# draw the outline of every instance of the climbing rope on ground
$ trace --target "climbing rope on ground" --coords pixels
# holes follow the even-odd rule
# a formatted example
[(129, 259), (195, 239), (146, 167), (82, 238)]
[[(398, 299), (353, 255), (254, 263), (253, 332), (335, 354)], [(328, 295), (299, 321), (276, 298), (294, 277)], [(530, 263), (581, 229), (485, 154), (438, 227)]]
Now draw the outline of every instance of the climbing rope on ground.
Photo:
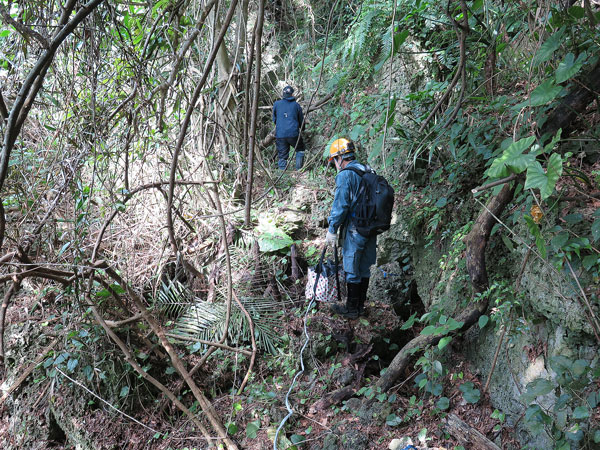
[(290, 405), (289, 397), (296, 383), (296, 380), (304, 373), (305, 369), (303, 357), (303, 353), (308, 344), (310, 337), (307, 330), (307, 318), (308, 314), (315, 302), (314, 296), (308, 305), (304, 314), (303, 323), (303, 329), (305, 337), (305, 341), (300, 351), (300, 361), (301, 369), (296, 374), (293, 379), (289, 389), (286, 394), (285, 399), (285, 404), (288, 414), (284, 418), (280, 424), (276, 432), (274, 440), (274, 450), (277, 450), (277, 446), (278, 438), (280, 432), (284, 425), (287, 421), (293, 414), (293, 410)]

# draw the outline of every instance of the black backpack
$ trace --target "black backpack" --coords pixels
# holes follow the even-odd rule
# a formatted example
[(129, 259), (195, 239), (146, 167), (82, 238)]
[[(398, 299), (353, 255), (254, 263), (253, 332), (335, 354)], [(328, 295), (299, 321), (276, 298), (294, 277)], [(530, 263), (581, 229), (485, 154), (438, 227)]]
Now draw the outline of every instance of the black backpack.
[(355, 207), (351, 214), (351, 218), (359, 233), (365, 237), (372, 237), (382, 233), (390, 228), (394, 199), (394, 190), (383, 176), (377, 175), (375, 171), (368, 166), (365, 166), (366, 172), (354, 166), (348, 166), (343, 170), (350, 170), (361, 176), (361, 180), (356, 202)]

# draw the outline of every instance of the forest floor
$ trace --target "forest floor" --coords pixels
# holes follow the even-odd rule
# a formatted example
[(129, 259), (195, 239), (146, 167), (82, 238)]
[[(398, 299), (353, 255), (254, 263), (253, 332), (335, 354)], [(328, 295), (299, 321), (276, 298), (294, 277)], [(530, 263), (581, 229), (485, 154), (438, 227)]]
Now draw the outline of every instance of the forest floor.
[[(509, 430), (492, 417), (493, 409), (485, 396), (476, 404), (466, 403), (459, 389), (460, 384), (470, 380), (481, 391), (485, 380), (472, 373), (461, 355), (459, 338), (448, 346), (447, 358), (452, 368), (451, 373), (438, 379), (449, 402), (445, 408), (436, 403), (439, 397), (428, 394), (414, 381), (421, 370), (408, 373), (387, 393), (379, 392), (372, 386), (404, 343), (420, 332), (416, 329), (400, 330), (402, 323), (390, 304), (380, 301), (367, 301), (368, 315), (355, 320), (346, 320), (331, 313), (328, 304), (314, 304), (309, 310), (303, 295), (303, 287), (289, 288), (294, 301), (285, 308), (277, 333), (288, 338), (286, 347), (275, 354), (264, 353), (259, 356), (249, 383), (241, 395), (231, 394), (232, 376), (243, 375), (247, 361), (236, 366), (237, 373), (216, 382), (209, 371), (221, 372), (223, 361), (213, 360), (213, 367), (198, 373), (197, 380), (210, 397), (219, 416), (224, 418), (232, 439), (244, 450), (272, 449), (276, 431), (288, 413), (285, 405), (287, 395), (293, 411), (279, 435), (279, 449), (288, 448), (293, 442), (300, 449), (385, 449), (395, 440), (403, 440), (399, 450), (412, 443), (417, 449), (452, 449), (461, 444), (445, 430), (444, 418), (452, 413), (493, 441), (510, 442)], [(206, 440), (171, 406), (162, 407), (162, 402), (143, 403), (127, 410), (130, 417), (118, 413), (108, 405), (96, 400), (91, 408), (70, 418), (74, 425), (98, 449), (129, 449), (186, 450), (206, 448)], [(14, 448), (43, 449), (69, 449), (74, 447), (49, 411), (72, 401), (74, 395), (87, 396), (82, 387), (62, 380), (59, 384), (50, 378), (42, 378), (23, 390), (17, 402), (9, 409), (5, 404), (0, 412), (0, 442)], [(54, 317), (59, 321), (64, 320), (60, 307), (52, 298), (40, 303), (45, 309), (38, 308), (32, 316), (26, 313), (37, 299), (20, 299), (21, 308), (10, 308), (7, 320), (8, 326)], [(29, 415), (20, 427), (48, 428), (47, 436), (22, 447), (11, 433), (16, 419), (16, 406), (19, 413)], [(301, 203), (288, 205), (300, 211), (303, 202), (317, 202), (317, 188), (303, 176), (290, 177), (297, 184), (289, 192)], [(324, 233), (323, 229), (306, 229), (306, 246), (300, 252), (308, 252), (308, 246), (323, 243), (314, 237)], [(181, 396), (185, 404), (194, 404), (193, 396), (185, 391)], [(304, 221), (312, 227), (319, 221), (314, 215)], [(305, 370), (293, 383), (303, 363)], [(8, 341), (8, 346), (22, 344)], [(171, 390), (177, 385), (172, 381)]]

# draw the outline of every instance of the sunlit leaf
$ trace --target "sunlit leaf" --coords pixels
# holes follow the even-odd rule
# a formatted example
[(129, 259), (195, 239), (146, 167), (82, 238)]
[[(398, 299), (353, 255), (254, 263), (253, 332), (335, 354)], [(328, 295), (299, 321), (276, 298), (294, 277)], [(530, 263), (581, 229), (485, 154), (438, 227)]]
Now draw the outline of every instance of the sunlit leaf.
[(547, 172), (545, 172), (540, 163), (536, 161), (528, 167), (525, 185), (525, 189), (539, 189), (542, 199), (548, 198), (554, 190), (556, 183), (562, 174), (562, 159), (560, 155), (556, 154), (552, 154), (549, 159), (547, 167)]
[(438, 344), (438, 348), (441, 350), (444, 348), (451, 342), (452, 338), (451, 336), (446, 336), (440, 340)]
[(531, 136), (512, 143), (506, 148), (501, 156), (495, 159), (490, 167), (487, 171), (487, 175), (492, 178), (498, 178), (507, 176), (511, 173), (522, 173), (536, 158), (530, 154), (523, 154), (524, 151), (528, 149), (535, 140), (535, 136)]

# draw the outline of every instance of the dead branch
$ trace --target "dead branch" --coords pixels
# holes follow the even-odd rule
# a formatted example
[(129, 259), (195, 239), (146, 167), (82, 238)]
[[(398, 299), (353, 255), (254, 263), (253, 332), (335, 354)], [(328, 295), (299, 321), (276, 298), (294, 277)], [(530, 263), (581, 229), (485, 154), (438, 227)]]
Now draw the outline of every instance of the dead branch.
[(449, 414), (443, 421), (443, 426), (449, 434), (457, 439), (461, 444), (473, 449), (482, 450), (500, 450), (500, 448), (490, 440), (485, 437), (482, 433), (467, 424), (455, 415), (453, 414)]
[(4, 98), (4, 97), (1, 91), (0, 92), (0, 118), (1, 118), (3, 122), (7, 120), (9, 115)]
[[(91, 306), (90, 308), (97, 322), (100, 324), (107, 334), (121, 350), (125, 357), (125, 359), (134, 369), (138, 373), (146, 380), (156, 387), (173, 402), (174, 405), (190, 418), (190, 419), (198, 428), (207, 440), (209, 442), (214, 439), (204, 425), (172, 392), (156, 379), (149, 374), (139, 365), (126, 345), (112, 330), (106, 323), (95, 306)], [(87, 295), (89, 304), (92, 305), (88, 291)]]
[(460, 0), (462, 15), (462, 21), (460, 27), (452, 17), (452, 22), (458, 37), (459, 41), (460, 56), (459, 69), (461, 77), (461, 87), (459, 97), (452, 113), (445, 126), (448, 127), (453, 123), (462, 105), (467, 88), (466, 79), (466, 37), (469, 32), (468, 15), (468, 9), (465, 0)]
[(39, 90), (41, 83), (36, 83), (39, 76), (46, 69), (53, 59), (58, 48), (62, 43), (74, 30), (103, 0), (92, 0), (82, 6), (75, 16), (63, 27), (59, 31), (49, 44), (47, 48), (42, 54), (22, 85), (9, 115), (2, 151), (2, 159), (0, 165), (0, 190), (5, 180), (8, 167), (8, 159), (15, 141), (20, 132), (20, 128), (28, 113), (28, 109), (24, 109), (25, 101), (33, 95), (37, 94), (37, 91), (33, 90), (34, 86)]
[(252, 190), (254, 178), (254, 166), (256, 139), (256, 134), (258, 111), (258, 106), (260, 90), (260, 84), (262, 65), (262, 37), (264, 20), (265, 4), (264, 0), (260, 0), (259, 3), (258, 17), (255, 29), (256, 39), (256, 52), (255, 75), (251, 111), (248, 145), (249, 145), (248, 162), (248, 172), (246, 188), (245, 205), (245, 218), (244, 223), (247, 228), (250, 224), (250, 216), (252, 200)]
[(0, 363), (3, 367), (5, 354), (4, 351), (4, 335), (6, 312), (13, 296), (17, 293), (20, 288), (22, 279), (15, 275), (13, 282), (10, 287), (5, 294), (3, 300), (2, 305), (0, 311)]
[[(463, 24), (458, 24), (449, 11), (449, 5), (446, 13), (451, 21), (459, 39), (460, 51), (460, 58), (459, 63), (453, 78), (448, 87), (443, 95), (420, 126), (419, 131), (422, 132), (427, 125), (451, 94), (459, 79), (463, 78), (463, 86), (465, 82), (464, 77), (465, 77), (466, 57), (466, 35), (468, 32), (468, 20), (467, 23), (467, 28), (465, 29)], [(461, 91), (461, 98), (455, 109), (456, 113), (460, 105), (464, 91), (464, 85)]]
[(242, 393), (248, 381), (254, 365), (257, 353), (257, 348), (254, 331), (254, 326), (252, 318), (235, 293), (234, 292), (234, 297), (238, 305), (243, 312), (247, 319), (250, 329), (250, 333), (252, 349), (252, 352), (249, 366), (245, 376), (238, 390), (238, 396)]
[[(117, 282), (126, 290), (129, 296), (142, 315), (144, 319), (157, 337), (170, 358), (172, 365), (183, 378), (201, 407), (209, 421), (221, 440), (226, 444), (228, 449), (237, 449), (236, 444), (227, 436), (227, 432), (219, 420), (213, 406), (200, 390), (189, 374), (175, 349), (169, 341), (163, 329), (157, 321), (151, 315), (144, 304), (143, 300), (133, 288), (127, 283), (110, 266), (103, 267), (107, 274)], [(106, 329), (111, 329), (107, 325)]]
[(20, 22), (14, 19), (6, 9), (3, 4), (0, 4), (0, 13), (6, 25), (12, 26), (20, 33), (27, 42), (31, 37), (40, 44), (42, 48), (48, 48), (49, 44), (47, 39), (39, 33)]

